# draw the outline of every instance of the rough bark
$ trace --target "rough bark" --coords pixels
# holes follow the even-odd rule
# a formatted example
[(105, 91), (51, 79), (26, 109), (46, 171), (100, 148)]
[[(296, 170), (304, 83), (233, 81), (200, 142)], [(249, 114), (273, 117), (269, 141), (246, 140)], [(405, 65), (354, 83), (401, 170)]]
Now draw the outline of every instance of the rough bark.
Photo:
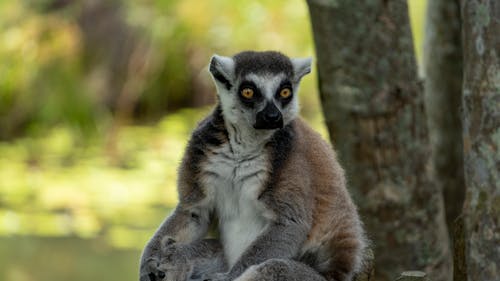
[(466, 201), (464, 207), (465, 255), (467, 276), (467, 280), (498, 280), (500, 273), (500, 172), (500, 65), (499, 61), (500, 39), (499, 33), (500, 27), (500, 2), (496, 0), (463, 0), (461, 7), (463, 22), (464, 75), (463, 94), (463, 120), (464, 164), (466, 188)]
[(453, 281), (467, 281), (465, 254), (465, 241), (464, 224), (463, 213), (455, 222), (453, 229), (453, 241), (454, 239), (453, 248)]
[(358, 205), (375, 250), (375, 270), (377, 280), (393, 280), (404, 270), (424, 270), (432, 280), (451, 280), (449, 244), (444, 216), (443, 199), (438, 187), (432, 180), (429, 172), (430, 152), (422, 88), (418, 80), (407, 10), (406, 0), (363, 0), (354, 2), (346, 0), (308, 0), (318, 61), (320, 94), (324, 113), (331, 139), (347, 172), (350, 189)]
[(432, 147), (432, 170), (438, 186), (443, 192), (447, 226), (451, 237), (455, 219), (459, 216), (462, 210), (465, 194), (465, 187), (463, 171), (463, 152), (461, 119), (462, 59), (460, 13), (460, 4), (458, 0), (428, 0), (424, 52), (425, 84), (425, 102), (430, 139)]

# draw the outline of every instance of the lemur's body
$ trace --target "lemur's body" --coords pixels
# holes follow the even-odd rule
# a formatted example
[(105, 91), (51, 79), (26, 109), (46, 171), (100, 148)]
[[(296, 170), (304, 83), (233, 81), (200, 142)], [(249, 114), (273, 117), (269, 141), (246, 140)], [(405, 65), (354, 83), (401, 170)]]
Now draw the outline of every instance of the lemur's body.
[[(247, 52), (231, 58), (215, 56), (212, 60), (210, 70), (216, 82), (220, 103), (209, 117), (200, 123), (189, 143), (180, 169), (178, 186), (179, 204), (174, 212), (162, 225), (143, 252), (141, 275), (156, 279), (151, 273), (155, 270), (156, 262), (177, 244), (183, 245), (202, 240), (205, 236), (210, 222), (217, 218), (220, 237), (228, 272), (213, 274), (203, 278), (216, 280), (278, 280), (278, 275), (285, 280), (349, 280), (361, 264), (361, 252), (364, 246), (363, 233), (356, 209), (346, 189), (344, 174), (330, 146), (316, 133), (297, 117), (298, 105), (292, 93), (297, 91), (300, 78), (309, 72), (310, 60), (291, 60), (278, 53), (270, 52), (259, 53)], [(173, 276), (166, 272), (166, 280), (178, 280)], [(253, 94), (246, 98), (249, 88)]]

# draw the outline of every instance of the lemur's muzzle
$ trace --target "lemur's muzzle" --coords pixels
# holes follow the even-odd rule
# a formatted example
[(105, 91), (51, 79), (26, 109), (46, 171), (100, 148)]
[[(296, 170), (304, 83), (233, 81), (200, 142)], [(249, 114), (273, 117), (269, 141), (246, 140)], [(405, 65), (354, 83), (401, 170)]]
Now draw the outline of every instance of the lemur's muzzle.
[(268, 102), (265, 108), (261, 111), (257, 113), (256, 117), (256, 121), (254, 125), (254, 129), (277, 129), (283, 127), (283, 120), (282, 115), (280, 111), (272, 102)]

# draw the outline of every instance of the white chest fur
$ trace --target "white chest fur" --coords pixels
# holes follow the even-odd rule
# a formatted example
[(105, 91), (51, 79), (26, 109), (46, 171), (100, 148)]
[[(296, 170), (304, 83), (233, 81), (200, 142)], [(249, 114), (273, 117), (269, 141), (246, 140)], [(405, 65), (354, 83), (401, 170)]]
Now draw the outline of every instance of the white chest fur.
[(208, 157), (206, 164), (203, 168), (205, 176), (204, 181), (219, 219), (219, 224), (225, 252), (229, 265), (232, 266), (253, 241), (260, 235), (266, 226), (268, 221), (264, 216), (265, 212), (264, 207), (257, 198), (267, 181), (269, 166), (268, 155), (261, 149), (253, 150), (253, 152), (245, 153), (241, 150), (236, 151), (228, 143), (218, 149), (215, 154)]

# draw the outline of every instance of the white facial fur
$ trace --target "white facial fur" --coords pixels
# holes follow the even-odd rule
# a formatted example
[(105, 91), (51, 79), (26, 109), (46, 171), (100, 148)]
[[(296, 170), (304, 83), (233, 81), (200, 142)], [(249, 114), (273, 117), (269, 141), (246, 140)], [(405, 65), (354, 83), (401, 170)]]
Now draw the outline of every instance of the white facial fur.
[[(219, 73), (225, 77), (232, 86), (229, 90), (226, 85), (214, 77), (221, 106), (226, 121), (242, 130), (249, 131), (250, 135), (256, 134), (257, 135), (270, 136), (273, 130), (257, 130), (253, 129), (256, 119), (257, 113), (263, 109), (268, 101), (273, 102), (276, 107), (280, 109), (283, 117), (284, 125), (286, 125), (298, 116), (299, 111), (298, 94), (300, 79), (305, 75), (310, 72), (311, 58), (295, 58), (291, 59), (295, 75), (292, 77), (286, 77), (285, 73), (273, 74), (262, 74), (252, 73), (248, 74), (244, 77), (235, 77), (234, 71), (235, 63), (232, 58), (215, 55), (212, 58), (211, 65), (214, 65)], [(239, 86), (242, 81), (252, 81), (259, 89), (264, 98), (261, 102), (255, 104), (254, 108), (250, 108), (242, 105), (239, 99)], [(293, 98), (286, 106), (282, 106), (275, 96), (279, 86), (286, 79), (292, 83)]]
[(286, 105), (287, 106), (282, 107), (281, 103), (276, 98), (276, 92), (282, 82), (287, 78), (283, 72), (277, 75), (269, 74), (262, 75), (252, 74), (245, 76), (243, 80), (251, 81), (255, 83), (259, 88), (261, 92), (264, 97), (264, 101), (259, 104), (255, 107), (254, 111), (251, 116), (247, 120), (251, 122), (255, 122), (255, 117), (256, 113), (262, 110), (266, 106), (266, 102), (271, 102), (278, 108), (279, 108), (282, 114), (284, 122), (284, 125), (286, 125), (298, 116), (299, 110), (299, 106), (297, 94), (299, 83), (293, 83), (293, 80), (291, 78), (292, 84), (293, 96), (291, 102)]

